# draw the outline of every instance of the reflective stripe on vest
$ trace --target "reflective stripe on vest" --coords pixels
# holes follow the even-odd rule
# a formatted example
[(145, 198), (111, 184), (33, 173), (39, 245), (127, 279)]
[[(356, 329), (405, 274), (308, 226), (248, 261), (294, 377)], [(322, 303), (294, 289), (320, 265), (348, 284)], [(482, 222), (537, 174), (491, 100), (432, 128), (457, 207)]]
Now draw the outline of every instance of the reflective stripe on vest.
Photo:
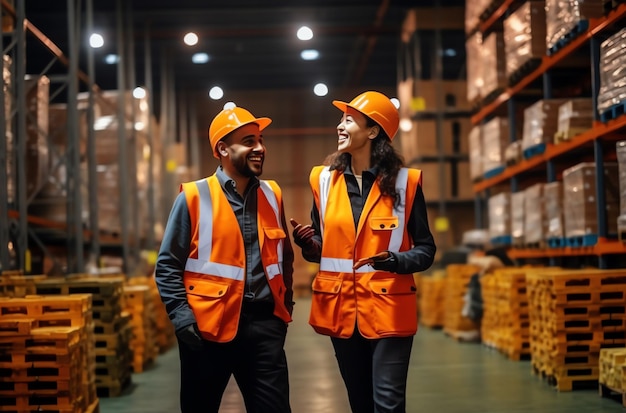
[[(280, 212), (276, 195), (273, 191), (268, 183), (264, 181), (260, 181), (260, 188), (264, 194), (267, 200), (275, 214), (276, 218), (276, 222), (281, 226), (281, 221)], [(274, 278), (277, 275), (282, 274), (282, 261), (280, 261), (276, 264), (268, 265), (265, 269), (267, 275), (270, 280)], [(281, 260), (283, 256), (284, 241), (282, 239), (277, 246), (277, 255)]]
[[(352, 272), (361, 273), (365, 273), (374, 271), (373, 267), (369, 265), (365, 265), (355, 270), (352, 269), (354, 263), (353, 260), (336, 258), (321, 257), (320, 264), (320, 270), (329, 272), (348, 273)], [(408, 180), (408, 168), (401, 168), (397, 176), (395, 188), (400, 198), (399, 206), (393, 206), (394, 213), (397, 215), (399, 228), (405, 228), (406, 216), (406, 192)], [(321, 233), (323, 233), (324, 224), (324, 220), (330, 187), (331, 175), (329, 168), (325, 167), (319, 176), (320, 196), (320, 225)], [(402, 244), (403, 236), (403, 231), (394, 231), (391, 236), (387, 250), (392, 251), (399, 251)]]
[[(201, 207), (199, 209), (198, 258), (188, 258), (184, 270), (201, 274), (212, 275), (219, 277), (240, 281), (244, 281), (244, 269), (240, 267), (213, 262), (210, 261), (210, 257), (212, 248), (213, 232), (213, 206), (209, 188), (205, 180), (200, 180), (195, 182), (198, 189)], [(261, 188), (269, 203), (277, 217), (277, 222), (280, 222), (278, 206), (278, 202), (276, 196), (267, 183), (261, 181)], [(270, 280), (277, 275), (282, 273), (282, 261), (277, 264), (271, 264), (266, 267), (266, 271)], [(278, 256), (282, 258), (283, 244), (283, 240), (278, 245)]]
[(319, 178), (320, 210), (320, 215), (323, 219), (320, 219), (320, 233), (324, 234), (324, 222), (323, 217), (325, 217), (326, 207), (328, 199), (328, 195), (330, 190), (330, 181), (331, 175), (329, 167), (325, 167), (320, 174)]

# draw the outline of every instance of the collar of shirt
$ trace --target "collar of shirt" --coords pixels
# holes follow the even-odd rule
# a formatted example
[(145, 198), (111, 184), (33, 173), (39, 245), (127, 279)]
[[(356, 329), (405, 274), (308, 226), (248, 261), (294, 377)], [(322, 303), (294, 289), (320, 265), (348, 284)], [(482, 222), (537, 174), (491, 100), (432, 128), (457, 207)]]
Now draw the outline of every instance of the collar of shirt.
[[(220, 184), (224, 191), (232, 194), (237, 193), (236, 188), (236, 182), (227, 175), (224, 171), (221, 165), (216, 169), (216, 176)], [(251, 188), (255, 188), (259, 185), (259, 181), (257, 177), (251, 177), (247, 187), (244, 193), (247, 193)]]

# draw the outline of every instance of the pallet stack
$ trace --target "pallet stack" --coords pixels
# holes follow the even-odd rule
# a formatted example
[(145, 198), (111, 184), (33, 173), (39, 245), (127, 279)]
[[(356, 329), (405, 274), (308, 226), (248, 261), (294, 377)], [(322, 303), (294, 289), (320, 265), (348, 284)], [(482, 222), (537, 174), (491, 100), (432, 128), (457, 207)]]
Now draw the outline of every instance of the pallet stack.
[(2, 404), (0, 410), (21, 412), (46, 411), (81, 413), (96, 413), (99, 409), (99, 401), (96, 395), (95, 378), (95, 368), (93, 359), (94, 343), (91, 296), (87, 294), (76, 294), (61, 297), (30, 296), (23, 298), (0, 298), (0, 397)]
[(132, 368), (133, 372), (138, 373), (143, 372), (145, 368), (154, 362), (158, 353), (158, 349), (155, 330), (156, 324), (153, 301), (149, 287), (145, 285), (124, 285), (124, 295), (125, 309), (131, 316), (132, 335), (131, 344), (133, 355)]
[(623, 347), (626, 343), (626, 270), (600, 270), (596, 269), (566, 270), (551, 267), (527, 271), (527, 288), (529, 303), (530, 325), (530, 345), (533, 371), (561, 391), (568, 391), (579, 385), (586, 385), (597, 381), (599, 376), (599, 353), (602, 348)]
[(150, 295), (152, 302), (152, 315), (154, 319), (155, 327), (155, 340), (158, 347), (158, 350), (161, 354), (173, 347), (176, 342), (174, 328), (159, 294), (154, 277), (140, 276), (132, 277), (127, 280), (127, 285), (143, 285), (149, 287)]
[(36, 282), (36, 289), (38, 294), (58, 295), (62, 296), (77, 293), (87, 293), (92, 295), (95, 339), (96, 379), (97, 394), (101, 397), (117, 397), (131, 383), (131, 369), (132, 353), (130, 347), (130, 342), (132, 331), (130, 325), (130, 314), (123, 312), (123, 277), (96, 278), (77, 274), (74, 278), (50, 278)]
[(478, 323), (463, 315), (462, 312), (465, 302), (464, 298), (467, 292), (470, 280), (472, 276), (480, 271), (480, 266), (469, 264), (449, 264), (446, 269), (444, 301), (445, 314), (444, 321), (444, 332), (450, 336), (460, 341), (477, 341), (480, 337), (480, 327)]
[(444, 318), (445, 314), (443, 304), (444, 300), (445, 280), (445, 270), (436, 270), (432, 275), (419, 277), (419, 311), (418, 313), (420, 324), (432, 328), (442, 328), (444, 324)]
[(45, 275), (25, 276), (19, 271), (3, 271), (0, 275), (0, 297), (24, 297), (27, 295), (33, 295), (36, 293), (34, 285), (34, 281), (36, 280), (45, 278)]
[(484, 307), (481, 325), (481, 332), (482, 342), (488, 346), (495, 348), (513, 360), (519, 360), (530, 356), (529, 328), (528, 300), (526, 292), (526, 281), (524, 269), (516, 268), (496, 268), (493, 273), (487, 274), (481, 278), (481, 287)]
[(626, 348), (611, 348), (600, 350), (599, 373), (599, 388), (601, 396), (609, 396), (616, 393), (621, 395), (622, 406), (626, 407)]

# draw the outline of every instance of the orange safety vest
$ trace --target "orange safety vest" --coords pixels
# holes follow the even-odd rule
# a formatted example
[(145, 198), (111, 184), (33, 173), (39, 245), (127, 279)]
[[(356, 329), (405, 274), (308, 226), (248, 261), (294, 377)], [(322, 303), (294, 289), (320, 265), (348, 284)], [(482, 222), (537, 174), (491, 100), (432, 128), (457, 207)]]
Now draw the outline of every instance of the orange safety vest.
[(393, 208), (393, 201), (388, 197), (382, 197), (377, 182), (373, 185), (366, 201), (356, 231), (346, 184), (343, 174), (323, 166), (314, 167), (310, 175), (310, 181), (316, 205), (320, 215), (320, 229), (323, 237), (320, 269), (313, 282), (313, 294), (309, 322), (317, 333), (345, 339), (352, 336), (356, 324), (361, 335), (367, 338), (377, 338), (414, 335), (417, 330), (417, 310), (416, 287), (412, 275), (377, 271), (369, 264), (353, 271), (353, 264), (359, 259), (369, 257), (386, 250), (396, 252), (409, 250), (413, 245), (405, 226), (413, 205), (415, 190), (421, 183), (421, 170), (402, 168), (396, 180), (396, 189), (401, 197), (401, 205), (397, 208)]
[[(185, 265), (184, 280), (188, 303), (193, 312), (202, 336), (209, 341), (222, 342), (231, 341), (237, 333), (243, 297), (246, 271), (245, 249), (243, 239), (237, 219), (224, 193), (216, 176), (212, 174), (209, 178), (182, 184), (181, 189), (185, 195), (190, 215), (192, 236), (189, 255)], [(274, 181), (261, 181), (257, 193), (257, 216), (259, 240), (262, 262), (274, 301), (274, 314), (286, 322), (291, 322), (291, 317), (284, 302), (286, 289), (282, 274), (283, 246), (286, 234), (281, 225), (282, 198), (280, 189)]]

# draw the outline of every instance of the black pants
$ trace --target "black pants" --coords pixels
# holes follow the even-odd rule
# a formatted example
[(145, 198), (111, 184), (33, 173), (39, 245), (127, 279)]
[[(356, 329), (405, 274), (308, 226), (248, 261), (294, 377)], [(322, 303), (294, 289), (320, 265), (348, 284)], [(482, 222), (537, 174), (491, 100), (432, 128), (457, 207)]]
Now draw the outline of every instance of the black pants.
[(408, 373), (408, 368), (413, 340), (413, 336), (407, 337), (394, 337), (371, 340), (361, 336), (357, 330), (350, 339), (331, 338), (342, 377), (346, 387), (351, 408), (353, 413), (406, 413), (406, 384)]
[(222, 397), (232, 373), (241, 392), (248, 413), (290, 413), (288, 372), (284, 346), (287, 328), (284, 321), (272, 315), (272, 309), (266, 306), (244, 306), (237, 335), (233, 341), (226, 343), (204, 342), (204, 348), (199, 351), (192, 350), (179, 340), (179, 347), (181, 366), (181, 386), (180, 397), (182, 413), (218, 413)]

